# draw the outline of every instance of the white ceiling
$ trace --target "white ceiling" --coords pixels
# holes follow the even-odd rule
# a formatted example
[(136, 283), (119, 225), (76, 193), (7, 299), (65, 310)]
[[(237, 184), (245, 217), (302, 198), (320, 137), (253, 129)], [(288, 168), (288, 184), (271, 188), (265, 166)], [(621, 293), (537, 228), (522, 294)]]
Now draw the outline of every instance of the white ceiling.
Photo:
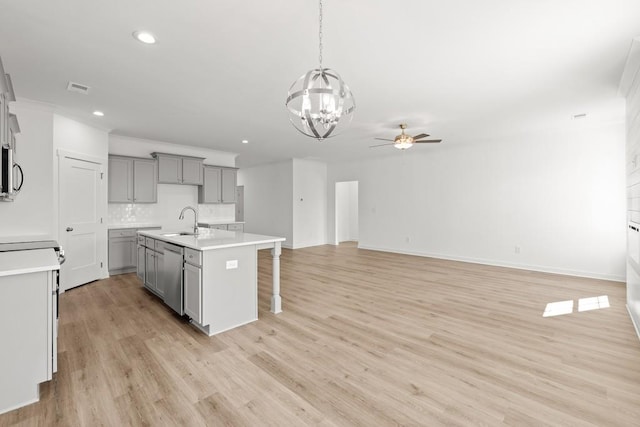
[[(13, 80), (16, 96), (54, 104), (67, 114), (122, 135), (197, 146), (239, 153), (238, 165), (243, 167), (290, 157), (335, 160), (394, 154), (393, 148), (368, 149), (375, 136), (392, 138), (397, 132), (392, 127), (407, 121), (410, 134), (426, 132), (448, 144), (467, 143), (502, 134), (555, 125), (581, 112), (606, 121), (623, 112), (617, 88), (632, 37), (640, 35), (640, 0), (438, 0), (324, 0), (324, 65), (337, 70), (352, 89), (357, 105), (354, 121), (346, 133), (321, 143), (301, 135), (290, 125), (284, 104), (289, 85), (318, 62), (318, 3), (314, 0), (246, 0), (224, 1), (200, 0), (22, 0), (0, 2), (0, 55)], [(148, 47), (132, 39), (133, 30), (151, 30), (159, 42)], [(91, 86), (89, 96), (66, 91), (69, 80)], [(90, 114), (97, 108), (107, 114), (99, 120)], [(411, 150), (429, 150), (430, 146), (415, 147)]]

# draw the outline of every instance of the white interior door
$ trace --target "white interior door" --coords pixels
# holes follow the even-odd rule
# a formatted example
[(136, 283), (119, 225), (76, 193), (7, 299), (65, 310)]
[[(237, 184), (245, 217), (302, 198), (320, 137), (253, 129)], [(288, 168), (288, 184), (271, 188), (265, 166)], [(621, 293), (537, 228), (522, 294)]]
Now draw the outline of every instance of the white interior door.
[(65, 252), (66, 260), (61, 269), (61, 290), (66, 290), (96, 280), (100, 278), (102, 265), (101, 253), (99, 245), (101, 231), (103, 226), (100, 214), (100, 199), (103, 189), (102, 181), (103, 177), (102, 164), (67, 157), (63, 157), (60, 162), (59, 185), (60, 220), (60, 242)]

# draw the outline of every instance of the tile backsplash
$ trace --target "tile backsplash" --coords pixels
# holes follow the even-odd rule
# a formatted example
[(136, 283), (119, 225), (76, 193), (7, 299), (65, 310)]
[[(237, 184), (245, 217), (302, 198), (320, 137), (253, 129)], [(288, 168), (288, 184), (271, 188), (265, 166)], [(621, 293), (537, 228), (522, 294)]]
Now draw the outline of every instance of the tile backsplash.
[(148, 223), (160, 224), (165, 229), (181, 229), (190, 227), (193, 223), (193, 212), (186, 212), (184, 221), (178, 219), (181, 210), (186, 206), (197, 207), (200, 221), (235, 221), (235, 204), (197, 204), (197, 187), (186, 185), (158, 184), (158, 203), (149, 204), (109, 203), (108, 208), (108, 224)]

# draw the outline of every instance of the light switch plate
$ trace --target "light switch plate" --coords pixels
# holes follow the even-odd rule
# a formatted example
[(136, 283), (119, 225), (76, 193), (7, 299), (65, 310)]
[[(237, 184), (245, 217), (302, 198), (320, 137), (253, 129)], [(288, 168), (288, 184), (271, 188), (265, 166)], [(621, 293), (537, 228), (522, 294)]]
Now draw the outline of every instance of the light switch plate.
[(226, 261), (226, 269), (237, 269), (238, 267), (238, 260), (230, 260)]

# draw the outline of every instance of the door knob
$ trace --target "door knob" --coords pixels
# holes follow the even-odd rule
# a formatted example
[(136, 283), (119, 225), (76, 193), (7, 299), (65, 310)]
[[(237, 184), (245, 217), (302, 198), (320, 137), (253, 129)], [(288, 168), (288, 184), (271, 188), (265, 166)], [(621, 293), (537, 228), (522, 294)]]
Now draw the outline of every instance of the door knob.
[(74, 230), (73, 227), (67, 227), (66, 230), (68, 232), (70, 232)]

